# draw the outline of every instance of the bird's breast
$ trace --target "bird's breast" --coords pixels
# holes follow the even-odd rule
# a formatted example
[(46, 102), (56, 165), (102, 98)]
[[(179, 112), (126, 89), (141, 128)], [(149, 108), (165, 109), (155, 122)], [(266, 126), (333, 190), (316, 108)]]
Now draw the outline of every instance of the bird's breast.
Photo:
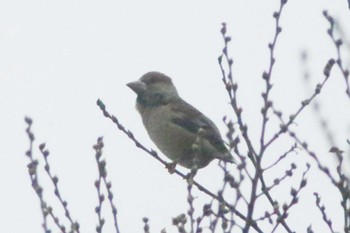
[(169, 158), (174, 161), (178, 161), (182, 157), (187, 155), (191, 153), (190, 149), (194, 141), (193, 134), (174, 124), (173, 124), (171, 120), (174, 115), (169, 106), (165, 105), (163, 106), (149, 109), (144, 111), (142, 115), (142, 119), (145, 127), (149, 135), (152, 140), (161, 151)]

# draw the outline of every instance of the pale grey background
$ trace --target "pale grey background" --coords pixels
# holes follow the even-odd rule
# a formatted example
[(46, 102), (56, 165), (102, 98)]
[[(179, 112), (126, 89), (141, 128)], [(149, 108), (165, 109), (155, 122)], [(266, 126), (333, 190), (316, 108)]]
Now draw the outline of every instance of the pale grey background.
[[(110, 111), (148, 147), (156, 148), (149, 139), (134, 108), (135, 94), (124, 85), (151, 70), (161, 71), (172, 77), (181, 95), (217, 123), (222, 133), (227, 132), (221, 118), (225, 115), (232, 115), (222, 83), (217, 58), (223, 46), (220, 30), (222, 21), (228, 23), (228, 32), (232, 37), (230, 52), (234, 59), (234, 77), (239, 81), (239, 100), (244, 109), (244, 116), (249, 125), (250, 134), (257, 144), (261, 125), (260, 112), (262, 100), (260, 96), (264, 86), (261, 75), (269, 63), (269, 52), (266, 45), (272, 40), (274, 29), (273, 12), (278, 9), (279, 1), (118, 1), (83, 1), (1, 0), (0, 7), (0, 139), (1, 144), (0, 165), (0, 223), (2, 232), (42, 232), (42, 220), (38, 201), (31, 187), (26, 167), (27, 161), (24, 154), (28, 147), (23, 118), (27, 115), (34, 119), (33, 131), (36, 137), (36, 145), (45, 141), (51, 153), (50, 160), (53, 172), (59, 175), (62, 194), (69, 203), (72, 215), (81, 223), (81, 232), (93, 232), (97, 221), (94, 211), (97, 199), (93, 183), (97, 176), (93, 147), (98, 136), (105, 136), (104, 154), (108, 162), (109, 177), (112, 181), (122, 232), (142, 232), (142, 217), (149, 216), (152, 230), (158, 232), (165, 227), (169, 233), (176, 231), (171, 226), (171, 218), (187, 211), (185, 182), (176, 176), (170, 174), (157, 162), (139, 150), (108, 120), (102, 116), (95, 103), (98, 97), (102, 99)], [(346, 0), (294, 0), (287, 3), (281, 21), (282, 31), (276, 50), (277, 61), (273, 74), (274, 90), (270, 93), (276, 106), (288, 115), (296, 110), (302, 100), (310, 95), (304, 87), (300, 57), (301, 50), (306, 48), (310, 54), (310, 69), (314, 86), (322, 80), (324, 66), (329, 58), (335, 56), (335, 49), (326, 33), (329, 24), (322, 15), (322, 10), (326, 9), (339, 20), (348, 38), (350, 14)], [(320, 222), (321, 216), (316, 208), (305, 209), (305, 205), (315, 201), (311, 193), (320, 189), (334, 222), (334, 229), (341, 231), (342, 220), (339, 216), (339, 194), (329, 186), (329, 181), (314, 168), (309, 175), (310, 186), (303, 194), (298, 207), (292, 210), (289, 222), (297, 232), (304, 232), (311, 223), (315, 232), (324, 232), (326, 226)], [(337, 132), (338, 147), (346, 149), (345, 139), (349, 137), (349, 101), (345, 97), (343, 79), (336, 70), (320, 98), (323, 102), (325, 116), (331, 120), (331, 129)], [(297, 119), (299, 131), (314, 150), (320, 153), (324, 162), (331, 164), (333, 160), (328, 153), (329, 146), (319, 132), (311, 111), (307, 110)], [(215, 192), (222, 176), (215, 162), (199, 173), (198, 180)], [(289, 185), (299, 178), (301, 169), (290, 183), (273, 194), (282, 200), (290, 200)], [(303, 170), (310, 159), (301, 153), (290, 158), (283, 168), (293, 161)], [(40, 180), (46, 188), (44, 194), (48, 201), (54, 200), (50, 184), (42, 172)], [(271, 158), (287, 148), (282, 144), (271, 151)], [(273, 171), (272, 177), (282, 176), (285, 171), (281, 168)], [(198, 204), (209, 200), (201, 197)], [(106, 227), (112, 231), (110, 221)]]

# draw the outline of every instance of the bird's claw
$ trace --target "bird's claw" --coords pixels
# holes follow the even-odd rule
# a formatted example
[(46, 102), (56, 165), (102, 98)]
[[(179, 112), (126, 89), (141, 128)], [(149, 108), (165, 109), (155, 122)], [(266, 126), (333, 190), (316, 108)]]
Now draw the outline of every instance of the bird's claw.
[(198, 169), (195, 165), (195, 167), (191, 169), (191, 171), (187, 174), (185, 178), (189, 184), (193, 184), (193, 180), (196, 174), (197, 174)]
[(175, 162), (170, 162), (172, 163), (167, 163), (165, 167), (167, 167), (165, 168), (169, 170), (167, 171), (171, 174), (173, 174), (175, 171), (177, 163)]

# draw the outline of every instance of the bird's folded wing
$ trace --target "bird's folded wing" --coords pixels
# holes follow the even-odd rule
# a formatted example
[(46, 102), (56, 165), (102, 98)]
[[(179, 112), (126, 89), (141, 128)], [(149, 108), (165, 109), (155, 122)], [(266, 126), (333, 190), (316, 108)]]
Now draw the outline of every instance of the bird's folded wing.
[(194, 134), (198, 134), (199, 130), (202, 130), (201, 136), (208, 141), (214, 147), (221, 153), (225, 153), (228, 151), (224, 144), (224, 143), (220, 135), (219, 131), (213, 122), (199, 111), (189, 104), (183, 101), (180, 101), (175, 104), (172, 104), (172, 110), (175, 114), (172, 117), (171, 122), (176, 125), (181, 127), (189, 132)]

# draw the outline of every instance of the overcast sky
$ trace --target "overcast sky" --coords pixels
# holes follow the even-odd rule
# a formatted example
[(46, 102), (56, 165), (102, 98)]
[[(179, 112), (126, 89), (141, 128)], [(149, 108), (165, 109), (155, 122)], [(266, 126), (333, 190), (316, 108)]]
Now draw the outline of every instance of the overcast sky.
[[(274, 27), (273, 12), (279, 8), (279, 0), (261, 1), (218, 0), (214, 1), (151, 1), (29, 0), (1, 0), (0, 5), (0, 138), (1, 145), (0, 162), (0, 223), (2, 232), (42, 232), (42, 219), (38, 200), (31, 187), (26, 167), (28, 160), (24, 155), (29, 143), (25, 133), (24, 115), (34, 119), (33, 129), (36, 139), (36, 146), (45, 141), (51, 153), (49, 157), (53, 173), (59, 175), (62, 194), (69, 204), (73, 218), (80, 222), (82, 232), (93, 232), (97, 221), (94, 209), (97, 203), (97, 195), (93, 185), (97, 175), (93, 146), (98, 136), (104, 136), (105, 144), (104, 152), (118, 210), (121, 232), (142, 232), (142, 217), (148, 216), (154, 233), (166, 228), (168, 233), (175, 231), (171, 226), (171, 218), (187, 211), (186, 196), (186, 182), (174, 175), (169, 175), (162, 165), (141, 151), (107, 119), (101, 113), (95, 103), (98, 98), (102, 99), (109, 109), (146, 147), (157, 149), (150, 140), (135, 109), (135, 94), (124, 84), (136, 80), (147, 71), (159, 71), (171, 76), (181, 96), (211, 118), (218, 126), (223, 135), (227, 131), (221, 117), (227, 115), (234, 119), (221, 79), (221, 75), (217, 59), (224, 47), (220, 31), (222, 22), (227, 22), (228, 33), (232, 38), (229, 50), (234, 60), (234, 76), (239, 84), (239, 98), (252, 137), (257, 146), (261, 122), (260, 111), (262, 102), (261, 93), (265, 85), (260, 75), (269, 66), (269, 51), (266, 45), (273, 39)], [(302, 50), (308, 51), (312, 87), (322, 81), (324, 66), (328, 59), (336, 55), (334, 47), (326, 33), (329, 26), (321, 12), (326, 9), (337, 19), (342, 27), (346, 37), (350, 38), (349, 28), (350, 14), (346, 0), (290, 0), (284, 9), (281, 21), (282, 32), (276, 48), (276, 64), (272, 79), (274, 88), (271, 94), (275, 105), (288, 115), (295, 111), (303, 99), (310, 96), (309, 88), (304, 85), (300, 55)], [(336, 134), (337, 146), (347, 150), (345, 139), (349, 137), (349, 102), (345, 95), (344, 79), (335, 71), (320, 98), (326, 118), (330, 120), (330, 127)], [(324, 201), (332, 204), (327, 206), (335, 222), (334, 229), (341, 231), (342, 219), (338, 219), (340, 209), (338, 193), (325, 185), (327, 180), (314, 169), (309, 174), (311, 186), (301, 199), (301, 203), (315, 202), (312, 193), (319, 190), (324, 196)], [(320, 132), (311, 110), (306, 110), (298, 120), (296, 128), (317, 152), (326, 155), (330, 147)], [(297, 232), (303, 232), (312, 223), (316, 232), (324, 232), (326, 226), (320, 223), (322, 217), (316, 208), (306, 210), (302, 205), (291, 213), (290, 223)], [(197, 179), (215, 192), (222, 176), (216, 161), (200, 172)], [(45, 188), (44, 195), (55, 206), (52, 189), (45, 175), (41, 169), (40, 180)], [(306, 168), (304, 159), (297, 155), (288, 161), (296, 162), (300, 168), (298, 175)], [(276, 196), (288, 200), (289, 187), (283, 192), (275, 192)], [(202, 193), (197, 192), (198, 202), (208, 201)], [(275, 171), (275, 177), (283, 175), (284, 169)], [(332, 163), (331, 159), (323, 158), (325, 163)], [(270, 154), (282, 152), (278, 148)], [(34, 155), (40, 157), (37, 148)], [(112, 229), (110, 222), (107, 228)]]

